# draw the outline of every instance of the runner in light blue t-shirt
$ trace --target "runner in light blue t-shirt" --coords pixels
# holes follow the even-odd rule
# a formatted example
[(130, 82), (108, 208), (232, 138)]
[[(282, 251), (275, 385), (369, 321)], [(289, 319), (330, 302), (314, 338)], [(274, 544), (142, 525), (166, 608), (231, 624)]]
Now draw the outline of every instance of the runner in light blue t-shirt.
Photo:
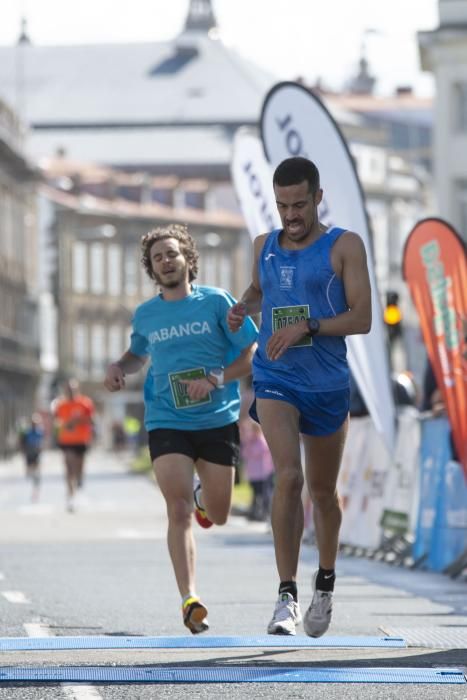
[(226, 318), (227, 312), (236, 302), (225, 290), (204, 286), (192, 285), (190, 293), (183, 299), (168, 301), (161, 294), (138, 306), (134, 316), (130, 350), (136, 356), (150, 356), (151, 362), (146, 379), (144, 392), (145, 408), (145, 426), (148, 432), (158, 428), (193, 430), (221, 427), (235, 422), (239, 416), (240, 402), (239, 381), (231, 381), (221, 388), (195, 400), (188, 396), (186, 384), (180, 383), (185, 379), (209, 376), (210, 370), (228, 366), (242, 351), (254, 341), (257, 333), (253, 323), (243, 327), (240, 334), (233, 333), (227, 328)]
[[(182, 599), (183, 624), (194, 634), (208, 630), (207, 609), (195, 592), (195, 547), (191, 524), (194, 495), (196, 520), (203, 527), (225, 524), (230, 510), (235, 470), (239, 456), (239, 434), (237, 422), (240, 409), (239, 378), (250, 374), (252, 357), (256, 347), (257, 328), (251, 319), (247, 319), (240, 332), (232, 333), (227, 324), (227, 313), (236, 303), (229, 293), (221, 289), (193, 284), (197, 274), (198, 252), (185, 226), (172, 225), (152, 230), (142, 238), (143, 264), (149, 277), (158, 284), (161, 293), (137, 307), (133, 320), (133, 330), (129, 349), (119, 360), (108, 367), (104, 384), (109, 391), (117, 391), (125, 387), (125, 375), (137, 372), (150, 359), (144, 387), (145, 425), (148, 432), (150, 453), (158, 485), (167, 503), (168, 523), (168, 545), (177, 583)], [(195, 468), (200, 480), (193, 495), (193, 478)]]

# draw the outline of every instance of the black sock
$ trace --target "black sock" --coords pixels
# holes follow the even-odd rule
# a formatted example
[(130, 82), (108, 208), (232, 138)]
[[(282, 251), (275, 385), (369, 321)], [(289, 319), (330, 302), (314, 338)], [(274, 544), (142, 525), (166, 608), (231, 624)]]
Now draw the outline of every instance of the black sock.
[(316, 589), (326, 592), (331, 592), (334, 590), (335, 576), (335, 570), (333, 569), (330, 570), (324, 569), (320, 566), (318, 572), (316, 580)]
[(298, 602), (298, 598), (297, 585), (295, 581), (282, 581), (279, 586), (279, 596), (283, 593), (289, 593), (293, 598), (295, 602)]

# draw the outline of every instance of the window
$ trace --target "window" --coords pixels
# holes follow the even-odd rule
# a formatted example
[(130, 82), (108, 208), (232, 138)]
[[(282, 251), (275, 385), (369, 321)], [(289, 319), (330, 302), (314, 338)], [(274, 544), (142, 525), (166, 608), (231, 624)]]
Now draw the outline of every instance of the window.
[(222, 287), (230, 292), (232, 289), (232, 255), (228, 251), (224, 251), (220, 254), (219, 267), (219, 277), (222, 282)]
[(467, 235), (467, 181), (464, 182), (458, 182), (456, 189), (456, 205), (458, 221), (459, 225), (458, 229), (465, 242)]
[(108, 293), (113, 296), (118, 296), (121, 294), (122, 280), (122, 258), (120, 245), (115, 244), (110, 244), (108, 247), (108, 263), (107, 267), (108, 279)]
[(151, 200), (154, 202), (160, 203), (168, 206), (172, 206), (173, 202), (173, 194), (172, 190), (159, 188), (154, 188), (151, 192)]
[(207, 250), (204, 254), (204, 284), (213, 286), (217, 286), (217, 254)]
[(456, 130), (462, 132), (467, 132), (467, 82), (463, 82), (454, 84), (454, 117), (455, 123), (454, 125)]
[(78, 241), (73, 242), (72, 255), (72, 287), (74, 292), (79, 293), (87, 292), (88, 284), (87, 250), (87, 246), (85, 243)]
[(187, 191), (185, 194), (185, 205), (192, 208), (200, 209), (204, 209), (204, 193), (200, 192), (192, 191)]
[(74, 328), (73, 347), (74, 359), (74, 363), (77, 374), (80, 376), (86, 375), (88, 370), (88, 327), (82, 323), (77, 323)]
[(95, 294), (102, 294), (105, 290), (104, 265), (104, 247), (102, 243), (96, 243), (98, 242), (90, 244), (90, 280), (91, 292)]
[(177, 46), (174, 53), (163, 60), (149, 71), (149, 75), (152, 76), (166, 75), (170, 76), (175, 74), (182, 70), (185, 66), (198, 56), (198, 49), (194, 46)]
[(108, 334), (108, 362), (116, 361), (121, 356), (123, 352), (122, 333), (122, 329), (120, 325), (114, 324), (109, 327)]
[(141, 265), (140, 269), (141, 279), (141, 289), (143, 297), (148, 299), (155, 295), (156, 290), (155, 281), (150, 279), (145, 269)]
[(126, 295), (132, 296), (136, 294), (138, 289), (138, 260), (136, 248), (130, 247), (126, 247), (124, 253), (124, 290)]
[(105, 370), (106, 361), (105, 342), (105, 330), (103, 325), (99, 324), (94, 324), (91, 329), (91, 374), (96, 378), (102, 378)]

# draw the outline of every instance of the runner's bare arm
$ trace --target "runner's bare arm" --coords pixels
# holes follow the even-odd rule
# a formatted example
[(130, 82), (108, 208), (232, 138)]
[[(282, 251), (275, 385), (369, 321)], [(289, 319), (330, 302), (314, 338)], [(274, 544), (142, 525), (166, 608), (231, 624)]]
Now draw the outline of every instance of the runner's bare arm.
[(254, 354), (255, 353), (257, 344), (254, 342), (242, 351), (236, 359), (230, 364), (224, 368), (224, 383), (226, 383), (247, 376), (251, 373), (251, 365)]
[[(224, 384), (248, 375), (251, 373), (251, 364), (254, 353), (256, 349), (256, 341), (243, 350), (235, 360), (224, 368)], [(213, 378), (211, 376), (208, 378), (203, 378), (192, 380), (181, 380), (181, 383), (186, 384), (188, 394), (191, 399), (198, 400), (203, 398), (216, 388)]]
[(118, 361), (109, 365), (107, 369), (104, 381), (104, 386), (111, 392), (119, 391), (121, 389), (125, 386), (125, 374), (133, 374), (139, 371), (144, 365), (148, 357), (135, 355), (129, 351), (126, 351)]
[(227, 316), (227, 322), (229, 327), (232, 332), (236, 331), (242, 326), (245, 316), (259, 313), (261, 309), (262, 297), (262, 292), (259, 279), (258, 266), (259, 257), (263, 248), (268, 233), (257, 236), (254, 242), (254, 259), (252, 273), (252, 282), (243, 294), (239, 302), (230, 309)]
[(332, 252), (332, 263), (337, 275), (341, 278), (344, 286), (345, 294), (349, 310), (332, 318), (320, 319), (320, 329), (319, 334), (337, 336), (341, 335), (364, 334), (370, 332), (372, 319), (371, 300), (371, 289), (365, 247), (361, 238), (356, 233), (346, 232), (337, 241)]

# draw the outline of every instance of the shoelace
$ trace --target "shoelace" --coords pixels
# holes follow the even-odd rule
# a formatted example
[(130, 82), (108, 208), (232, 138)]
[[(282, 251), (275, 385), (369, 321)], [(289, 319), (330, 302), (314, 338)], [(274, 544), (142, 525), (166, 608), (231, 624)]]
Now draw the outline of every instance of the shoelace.
[(295, 605), (294, 601), (279, 601), (276, 605), (274, 613), (274, 620), (282, 620), (286, 619), (291, 616), (295, 619), (296, 616)]
[(327, 614), (332, 604), (332, 595), (329, 593), (321, 591), (315, 591), (315, 595), (313, 597), (311, 606), (313, 610), (315, 610), (320, 614)]

